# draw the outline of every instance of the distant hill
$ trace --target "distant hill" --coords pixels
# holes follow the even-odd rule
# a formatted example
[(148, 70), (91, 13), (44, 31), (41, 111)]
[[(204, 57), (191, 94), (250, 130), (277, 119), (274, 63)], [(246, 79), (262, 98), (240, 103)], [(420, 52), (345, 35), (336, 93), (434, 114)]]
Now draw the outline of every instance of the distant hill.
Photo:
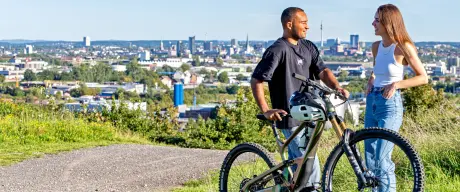
[[(133, 45), (146, 47), (155, 46), (159, 46), (161, 41), (162, 40), (98, 40), (96, 41), (91, 41), (91, 45), (101, 45), (106, 46), (110, 45), (117, 46), (129, 46), (130, 42)], [(9, 39), (5, 40), (0, 40), (0, 45), (5, 45), (12, 44), (10, 45), (30, 44), (34, 45), (43, 46), (59, 43), (68, 43), (77, 45), (82, 43), (82, 41), (76, 41), (54, 40), (40, 40), (18, 39)], [(416, 46), (433, 46), (439, 44), (445, 44), (450, 45), (456, 47), (460, 47), (460, 42), (452, 42), (430, 41), (424, 41), (420, 42), (415, 42)], [(178, 40), (163, 40), (164, 45), (169, 45), (169, 43), (175, 45)], [(224, 42), (229, 42), (229, 40), (207, 40), (216, 44)], [(251, 44), (258, 43), (269, 42), (271, 41), (251, 40), (250, 41)], [(374, 42), (365, 42), (366, 46), (370, 46)], [(196, 40), (196, 43), (203, 43), (203, 40)], [(179, 40), (187, 44), (188, 39), (184, 40)], [(240, 39), (239, 43), (244, 43)], [(319, 41), (315, 41), (315, 43), (319, 44)], [(341, 41), (344, 43), (349, 43), (345, 41)]]

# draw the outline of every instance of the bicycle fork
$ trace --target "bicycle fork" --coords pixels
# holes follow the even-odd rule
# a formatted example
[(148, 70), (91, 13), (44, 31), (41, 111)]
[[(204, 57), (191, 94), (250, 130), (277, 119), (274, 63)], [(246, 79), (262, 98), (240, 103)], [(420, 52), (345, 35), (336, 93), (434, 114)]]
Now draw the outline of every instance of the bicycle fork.
[(367, 180), (365, 176), (365, 172), (367, 171), (367, 167), (363, 161), (359, 151), (354, 145), (352, 146), (349, 145), (349, 141), (351, 137), (354, 132), (353, 131), (349, 129), (345, 129), (343, 136), (343, 142), (342, 146), (345, 153), (354, 171), (354, 172), (358, 179), (358, 190), (362, 190), (365, 186), (369, 186), (372, 185), (371, 180)]

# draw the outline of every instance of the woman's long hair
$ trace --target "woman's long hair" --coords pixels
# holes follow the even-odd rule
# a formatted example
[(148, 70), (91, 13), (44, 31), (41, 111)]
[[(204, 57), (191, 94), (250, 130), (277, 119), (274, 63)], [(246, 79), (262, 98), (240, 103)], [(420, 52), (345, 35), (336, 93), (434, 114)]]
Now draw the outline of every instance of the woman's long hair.
[(410, 54), (405, 45), (405, 43), (409, 43), (415, 46), (408, 33), (405, 26), (402, 15), (398, 8), (395, 5), (391, 4), (384, 4), (386, 5), (381, 5), (377, 10), (380, 22), (383, 25), (392, 41), (397, 42), (399, 46), (405, 54), (409, 56)]

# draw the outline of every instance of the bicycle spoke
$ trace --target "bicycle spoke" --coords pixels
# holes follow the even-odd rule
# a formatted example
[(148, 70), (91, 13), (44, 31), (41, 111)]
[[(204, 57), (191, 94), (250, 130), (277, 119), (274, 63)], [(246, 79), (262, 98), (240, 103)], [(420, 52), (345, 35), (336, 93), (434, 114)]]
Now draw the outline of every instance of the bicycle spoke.
[[(414, 175), (411, 165), (407, 156), (397, 145), (395, 145), (390, 141), (382, 139), (369, 140), (369, 146), (375, 144), (380, 145), (380, 150), (374, 152), (382, 154), (375, 154), (372, 156), (366, 157), (365, 144), (368, 141), (363, 140), (352, 145), (356, 148), (356, 152), (359, 153), (365, 164), (366, 162), (366, 158), (374, 159), (371, 166), (367, 167), (369, 170), (366, 174), (372, 175), (379, 184), (378, 188), (400, 191), (412, 191)], [(356, 191), (358, 188), (358, 180), (344, 152), (337, 163), (332, 176), (333, 191)], [(372, 191), (372, 187), (367, 187), (360, 191)], [(388, 166), (382, 167), (383, 163), (387, 163)], [(396, 180), (391, 179), (393, 176)]]

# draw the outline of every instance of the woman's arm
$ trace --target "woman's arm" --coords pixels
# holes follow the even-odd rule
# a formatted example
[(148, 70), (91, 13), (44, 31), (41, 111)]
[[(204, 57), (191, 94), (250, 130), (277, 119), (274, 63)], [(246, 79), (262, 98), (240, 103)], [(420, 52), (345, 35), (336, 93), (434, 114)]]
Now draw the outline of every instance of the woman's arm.
[(403, 46), (405, 46), (407, 51), (408, 51), (409, 55), (403, 52), (404, 53), (404, 57), (413, 71), (414, 71), (415, 75), (414, 77), (397, 82), (395, 86), (400, 89), (413, 87), (421, 85), (426, 84), (428, 83), (428, 79), (425, 68), (423, 66), (417, 54), (416, 49), (412, 44), (408, 43), (407, 43)]
[[(375, 59), (377, 55), (378, 49), (378, 48), (380, 41), (377, 41), (373, 43), (372, 46), (373, 61), (373, 65), (375, 68)], [(370, 90), (373, 86), (375, 77), (374, 74), (374, 72), (372, 72), (368, 80), (367, 87), (366, 95), (369, 94)]]

